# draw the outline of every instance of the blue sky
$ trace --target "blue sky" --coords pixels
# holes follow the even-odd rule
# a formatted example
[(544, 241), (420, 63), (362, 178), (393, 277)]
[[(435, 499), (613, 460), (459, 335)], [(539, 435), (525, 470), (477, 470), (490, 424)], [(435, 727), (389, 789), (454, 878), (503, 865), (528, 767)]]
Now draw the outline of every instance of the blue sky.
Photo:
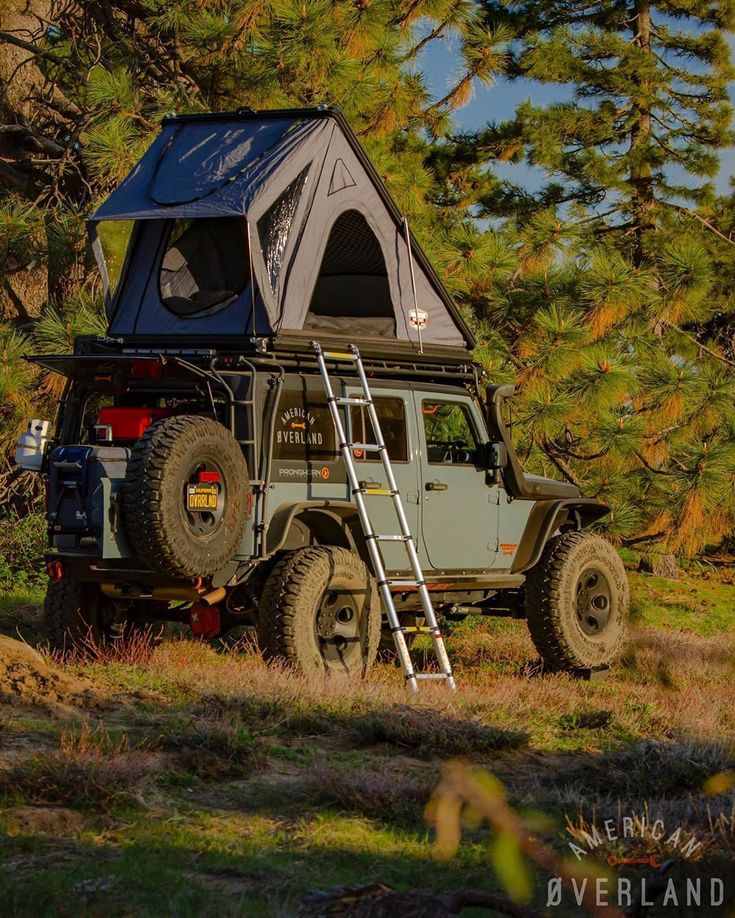
[[(470, 103), (456, 113), (456, 122), (463, 128), (476, 129), (491, 121), (500, 120), (511, 117), (519, 103), (528, 98), (540, 105), (564, 100), (565, 96), (561, 87), (537, 83), (533, 81), (522, 80), (513, 82), (501, 81), (489, 88), (478, 86)], [(438, 97), (442, 96), (453, 83), (452, 77), (457, 75), (459, 64), (450, 44), (434, 41), (425, 50), (421, 64), (432, 90)], [(506, 178), (532, 191), (540, 187), (544, 180), (542, 171), (525, 165), (494, 166), (495, 173), (500, 177)], [(735, 147), (722, 152), (720, 172), (714, 183), (720, 193), (730, 193), (730, 176), (735, 175)], [(735, 36), (730, 36), (729, 42), (735, 58)], [(735, 84), (731, 84), (731, 97), (735, 104)]]

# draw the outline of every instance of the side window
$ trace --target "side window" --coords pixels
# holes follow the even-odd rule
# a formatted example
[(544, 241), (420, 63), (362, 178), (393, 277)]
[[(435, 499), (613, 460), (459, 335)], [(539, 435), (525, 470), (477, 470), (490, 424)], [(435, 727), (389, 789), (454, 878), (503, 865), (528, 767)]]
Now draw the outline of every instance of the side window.
[[(404, 400), (398, 397), (375, 397), (374, 401), (384, 440), (388, 448), (388, 454), (392, 462), (408, 462), (408, 448)], [(352, 437), (353, 442), (375, 443), (372, 427), (366, 408), (359, 406), (352, 406), (350, 410)], [(380, 456), (375, 452), (367, 452), (360, 450), (354, 450), (353, 455), (356, 461), (380, 462)]]
[(174, 220), (171, 227), (161, 266), (159, 283), (162, 302), (171, 312), (180, 317), (211, 314), (229, 304), (244, 291), (249, 281), (249, 257), (247, 239), (247, 226), (245, 218), (198, 218)]
[(258, 221), (257, 227), (270, 285), (274, 293), (281, 269), (290, 231), (303, 189), (306, 183), (309, 167), (307, 166), (268, 209)]
[(323, 462), (335, 461), (337, 451), (335, 431), (324, 393), (285, 389), (282, 393), (275, 425), (274, 450), (273, 459), (282, 461)]
[(427, 448), (427, 457), (430, 464), (476, 465), (477, 460), (477, 449), (479, 442), (468, 404), (443, 400), (423, 400), (421, 405)]

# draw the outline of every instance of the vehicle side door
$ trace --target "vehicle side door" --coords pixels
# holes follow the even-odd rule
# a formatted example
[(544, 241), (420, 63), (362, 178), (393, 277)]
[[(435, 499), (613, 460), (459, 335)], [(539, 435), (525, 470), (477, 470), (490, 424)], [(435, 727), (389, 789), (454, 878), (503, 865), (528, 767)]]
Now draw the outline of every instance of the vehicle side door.
[(483, 421), (477, 406), (469, 396), (415, 391), (414, 395), (421, 445), (421, 462), (422, 535), (430, 566), (439, 571), (476, 572), (496, 565), (498, 555), (499, 488), (492, 484), (481, 462), (481, 446), (487, 439)]

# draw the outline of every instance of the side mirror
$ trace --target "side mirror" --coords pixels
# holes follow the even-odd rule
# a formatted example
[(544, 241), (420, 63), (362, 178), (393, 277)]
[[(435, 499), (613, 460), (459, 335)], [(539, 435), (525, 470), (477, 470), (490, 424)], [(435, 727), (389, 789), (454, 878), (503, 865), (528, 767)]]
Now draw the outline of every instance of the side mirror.
[(504, 469), (508, 463), (508, 451), (506, 446), (502, 443), (493, 442), (487, 444), (486, 452), (487, 462), (487, 468), (490, 470), (497, 470)]

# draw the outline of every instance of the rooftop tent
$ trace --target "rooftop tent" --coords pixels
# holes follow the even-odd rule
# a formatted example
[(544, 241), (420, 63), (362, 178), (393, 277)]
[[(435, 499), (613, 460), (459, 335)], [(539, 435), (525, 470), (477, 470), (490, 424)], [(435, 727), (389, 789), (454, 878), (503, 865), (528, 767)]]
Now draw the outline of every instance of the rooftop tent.
[[(359, 144), (338, 112), (316, 109), (166, 118), (160, 134), (135, 168), (92, 217), (91, 228), (100, 268), (107, 275), (102, 242), (121, 221), (127, 221), (126, 252), (119, 265), (120, 281), (109, 303), (110, 335), (196, 335), (273, 336), (294, 335), (399, 341), (410, 345), (472, 347), (472, 338), (443, 286), (413, 239), (409, 250), (403, 219)], [(416, 286), (416, 305), (412, 285), (412, 267)]]

